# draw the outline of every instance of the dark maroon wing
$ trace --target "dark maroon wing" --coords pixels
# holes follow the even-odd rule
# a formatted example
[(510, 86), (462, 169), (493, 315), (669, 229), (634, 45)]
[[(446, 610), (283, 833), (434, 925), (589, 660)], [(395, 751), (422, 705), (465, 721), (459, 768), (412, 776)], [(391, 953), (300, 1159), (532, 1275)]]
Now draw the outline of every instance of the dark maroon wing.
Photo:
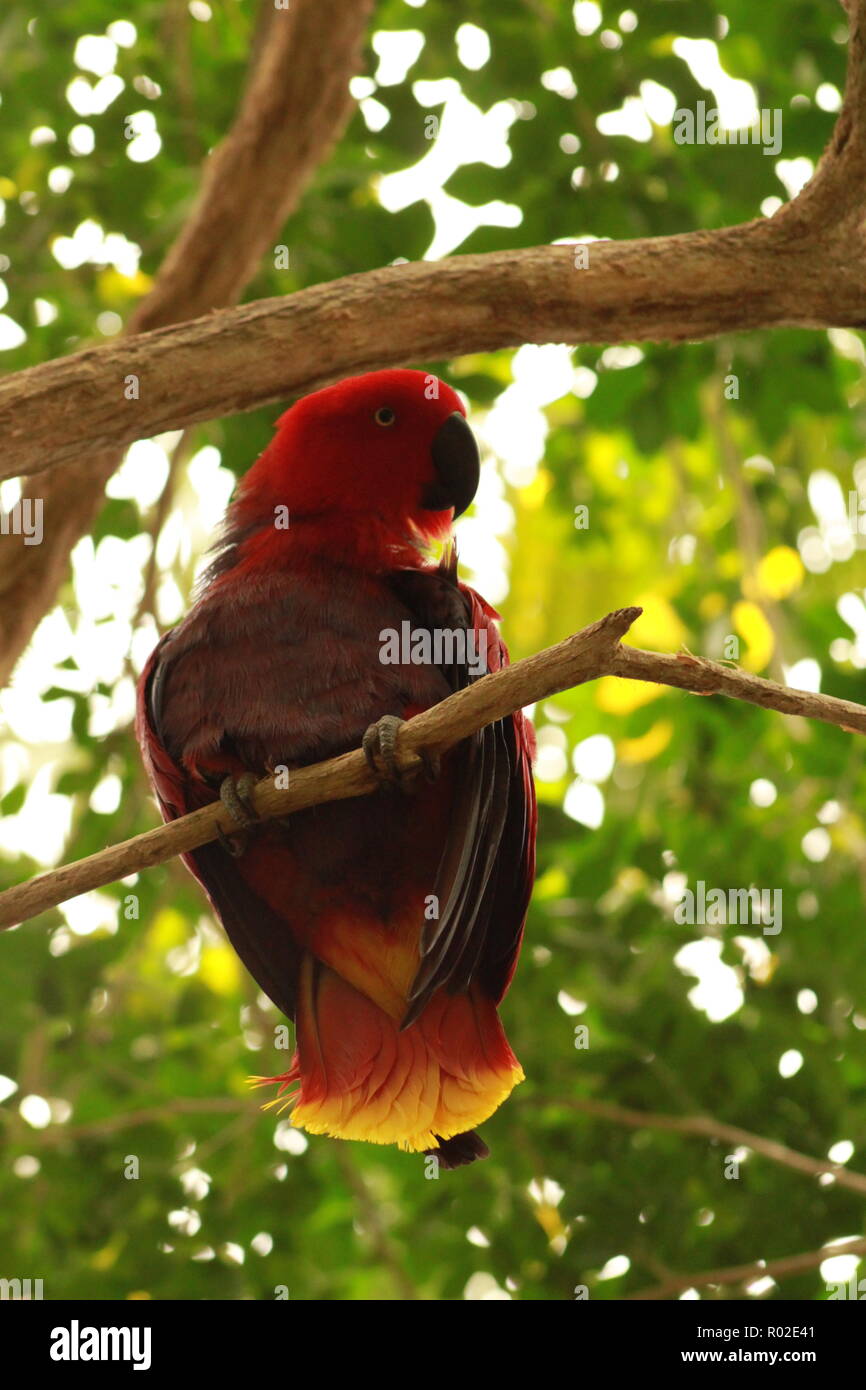
[[(205, 890), (237, 954), (260, 987), (287, 1016), (294, 1019), (299, 953), (287, 924), (253, 888), (220, 843), (213, 842), (181, 857)], [(164, 746), (160, 728), (165, 677), (170, 666), (174, 633), (168, 633), (159, 643), (146, 666), (138, 685), (136, 731), (146, 768), (165, 820), (169, 821), (216, 800), (216, 790), (174, 761)]]
[[(137, 731), (145, 763), (166, 820), (216, 801), (221, 778), (248, 770), (263, 777), (269, 767), (305, 765), (359, 746), (366, 726), (382, 715), (430, 705), (448, 693), (448, 685), (435, 667), (385, 665), (378, 660), (382, 627), (398, 629), (410, 612), (381, 581), (347, 574), (343, 592), (334, 566), (323, 575), (272, 577), (238, 591), (215, 587), (179, 626), (160, 641), (140, 680)], [(295, 937), (304, 935), (299, 906), (288, 882), (284, 916), (266, 904), (275, 875), (294, 875), (293, 856), (275, 845), (265, 863), (262, 847), (234, 861), (219, 844), (209, 844), (183, 857), (204, 887), (236, 951), (262, 989), (289, 1015), (293, 1015), (297, 964)], [(327, 833), (319, 847), (327, 864)]]
[[(410, 993), (411, 1004), (403, 1026), (417, 1018), (434, 992), (443, 987), (454, 993), (465, 990), (474, 979), (498, 1002), (507, 989), (516, 965), (535, 872), (536, 805), (531, 769), (535, 741), (531, 726), (521, 712), (489, 725), (459, 746), (452, 756), (457, 770), (450, 831), (441, 859), (434, 890), (440, 906), (439, 918), (426, 924), (422, 938), (422, 960)], [(412, 611), (415, 624), (429, 628), (463, 626), (486, 644), (488, 672), (508, 664), (508, 652), (498, 633), (495, 612), (476, 592), (456, 580), (456, 554), (452, 554), (438, 570), (393, 576), (403, 600)], [(454, 691), (476, 680), (467, 662), (455, 662), (442, 670)]]
[[(535, 876), (536, 856), (537, 808), (532, 770), (535, 753), (534, 728), (522, 709), (502, 722), (510, 760), (510, 777), (506, 790), (508, 809), (501, 838), (491, 915), (491, 924), (479, 970), (479, 978), (485, 990), (498, 1001), (506, 993), (516, 967)], [(475, 621), (486, 622), (490, 633), (490, 649), (497, 660), (489, 662), (489, 670), (497, 670), (509, 664), (508, 649), (498, 634), (489, 607), (470, 589), (474, 603), (482, 608)]]

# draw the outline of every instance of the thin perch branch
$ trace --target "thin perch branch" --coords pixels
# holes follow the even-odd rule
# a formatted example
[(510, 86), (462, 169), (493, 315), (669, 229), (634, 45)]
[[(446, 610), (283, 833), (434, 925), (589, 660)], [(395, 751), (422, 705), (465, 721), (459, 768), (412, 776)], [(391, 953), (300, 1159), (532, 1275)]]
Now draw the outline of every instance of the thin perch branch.
[[(643, 610), (635, 606), (613, 612), (560, 643), (481, 680), (409, 720), (399, 734), (398, 763), (408, 771), (420, 769), (419, 749), (443, 752), (481, 728), (527, 706), (607, 674), (671, 686), (704, 695), (720, 693), (790, 715), (796, 714), (833, 724), (849, 732), (866, 733), (866, 708), (836, 697), (795, 690), (690, 654), (665, 655), (621, 646), (621, 638)], [(218, 831), (233, 834), (239, 830), (220, 801), (184, 817), (0, 893), (0, 929), (7, 929), (69, 899), (196, 848), (217, 838)], [(273, 776), (261, 780), (252, 791), (255, 808), (263, 819), (281, 816), (318, 804), (369, 794), (379, 786), (360, 749), (292, 773), (288, 788), (276, 787)]]
[(830, 1173), (837, 1185), (866, 1196), (866, 1175), (848, 1169), (829, 1160), (819, 1160), (791, 1149), (781, 1143), (717, 1120), (709, 1115), (678, 1116), (633, 1110), (590, 1098), (581, 1098), (567, 1102), (568, 1108), (604, 1120), (634, 1128), (656, 1129), (704, 1137), (731, 1145), (746, 1147), (774, 1162), (815, 1178)]
[[(637, 607), (616, 611), (554, 647), (486, 677), (411, 719), (400, 732), (397, 751), (399, 765), (407, 771), (421, 767), (418, 748), (443, 752), (477, 730), (527, 705), (594, 678), (608, 667), (617, 643), (642, 611)], [(79, 894), (107, 884), (215, 840), (220, 829), (231, 835), (239, 829), (219, 800), (209, 806), (0, 894), (0, 928), (7, 928)], [(262, 779), (253, 790), (254, 807), (262, 818), (272, 818), (328, 801), (346, 799), (374, 792), (379, 784), (360, 749), (291, 773), (290, 786), (278, 789), (272, 776)]]
[(765, 1277), (776, 1278), (804, 1273), (819, 1266), (827, 1259), (846, 1254), (866, 1255), (866, 1238), (854, 1238), (848, 1241), (816, 1250), (768, 1261), (761, 1260), (748, 1264), (674, 1277), (658, 1285), (624, 1297), (624, 1301), (660, 1300), (691, 1289), (711, 1285), (724, 1285), (749, 1283)]
[(850, 732), (866, 733), (866, 708), (850, 701), (787, 687), (740, 670), (682, 651), (672, 655), (656, 653), (624, 647), (616, 653), (610, 673), (626, 678), (667, 685), (701, 695), (722, 694), (789, 715), (798, 715), (835, 724)]

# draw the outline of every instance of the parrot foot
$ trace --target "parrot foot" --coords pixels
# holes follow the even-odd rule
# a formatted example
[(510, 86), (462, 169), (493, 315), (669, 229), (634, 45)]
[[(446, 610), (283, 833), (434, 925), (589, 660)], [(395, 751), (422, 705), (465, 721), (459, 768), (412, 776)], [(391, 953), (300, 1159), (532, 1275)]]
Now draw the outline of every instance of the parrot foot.
[(219, 827), (217, 833), (217, 838), (227, 852), (233, 857), (238, 858), (246, 851), (249, 841), (249, 832), (261, 819), (253, 804), (251, 793), (257, 782), (255, 774), (249, 772), (236, 779), (228, 776), (221, 782), (219, 794), (221, 801), (243, 832), (231, 838)]
[(440, 1167), (446, 1171), (467, 1165), (475, 1161), (488, 1157), (490, 1152), (489, 1148), (475, 1131), (466, 1131), (444, 1141), (437, 1136), (440, 1145), (434, 1149), (424, 1150), (425, 1157), (436, 1157)]
[[(415, 769), (406, 769), (399, 766), (397, 759), (397, 736), (406, 721), (391, 715), (386, 715), (367, 728), (362, 740), (362, 749), (369, 767), (384, 786), (407, 792), (413, 789), (417, 774)], [(432, 783), (438, 778), (440, 771), (440, 756), (430, 750), (418, 749), (417, 753), (427, 780)]]

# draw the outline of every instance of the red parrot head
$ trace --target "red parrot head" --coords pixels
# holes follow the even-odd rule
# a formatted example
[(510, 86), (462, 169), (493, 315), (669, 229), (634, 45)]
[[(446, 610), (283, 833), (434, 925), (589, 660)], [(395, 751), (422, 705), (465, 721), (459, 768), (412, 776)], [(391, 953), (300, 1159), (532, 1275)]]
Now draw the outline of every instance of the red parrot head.
[(236, 504), (238, 521), (281, 504), (289, 509), (292, 526), (305, 519), (326, 521), (333, 527), (349, 521), (380, 525), (395, 535), (416, 533), (425, 541), (446, 535), (453, 517), (465, 511), (475, 495), (479, 477), (479, 454), (457, 392), (436, 377), (420, 371), (399, 369), (350, 378), (301, 399), (279, 419), (275, 438), (242, 482)]

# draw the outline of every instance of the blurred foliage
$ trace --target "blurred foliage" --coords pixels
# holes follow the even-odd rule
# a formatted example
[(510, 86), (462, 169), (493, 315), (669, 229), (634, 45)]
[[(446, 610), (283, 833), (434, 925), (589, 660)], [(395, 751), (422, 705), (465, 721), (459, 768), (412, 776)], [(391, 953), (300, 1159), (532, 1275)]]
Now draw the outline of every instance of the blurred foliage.
[[(43, 1277), (47, 1297), (269, 1299), (281, 1285), (296, 1299), (458, 1299), (507, 1289), (515, 1299), (567, 1299), (584, 1283), (593, 1298), (619, 1298), (664, 1276), (806, 1251), (862, 1231), (862, 1203), (851, 1193), (751, 1155), (735, 1181), (724, 1178), (725, 1145), (591, 1118), (577, 1108), (582, 1097), (662, 1113), (707, 1113), (820, 1158), (843, 1139), (855, 1144), (852, 1167), (866, 1168), (866, 954), (863, 943), (866, 772), (860, 740), (740, 704), (603, 680), (537, 710), (542, 749), (539, 877), (521, 966), (503, 1016), (529, 1080), (485, 1127), (490, 1161), (425, 1182), (422, 1158), (315, 1138), (302, 1148), (286, 1119), (261, 1114), (244, 1078), (271, 1070), (276, 1012), (261, 1000), (212, 925), (202, 894), (176, 861), (101, 894), (109, 926), (82, 933), (71, 910), (50, 912), (0, 942), (0, 1071), (18, 1086), (2, 1106), (1, 1276)], [(777, 331), (694, 345), (574, 351), (575, 388), (543, 404), (544, 456), (536, 475), (503, 487), (515, 524), (503, 532), (510, 586), (500, 605), (513, 655), (532, 653), (619, 604), (643, 603), (635, 644), (729, 657), (736, 637), (743, 666), (773, 676), (811, 658), (828, 693), (864, 701), (866, 557), (846, 518), (847, 496), (864, 492), (864, 352), (860, 335)], [(645, 141), (600, 133), (595, 122), (653, 81), (689, 108), (711, 98), (673, 49), (677, 35), (716, 41), (727, 74), (754, 84), (759, 105), (784, 111), (784, 159), (818, 160), (835, 118), (815, 100), (821, 85), (844, 86), (844, 14), (832, 0), (771, 5), (648, 0), (632, 22), (607, 2), (600, 27), (578, 35), (568, 3), (383, 0), (377, 30), (420, 29), (426, 43), (404, 80), (374, 90), (389, 119), (374, 133), (360, 111), (285, 232), (291, 269), (262, 268), (247, 297), (267, 296), (426, 253), (435, 225), (426, 201), (392, 214), (379, 205), (376, 181), (429, 153), (415, 81), (453, 78), (479, 109), (519, 102), (506, 165), (464, 164), (444, 190), (475, 208), (495, 199), (521, 209), (518, 227), (479, 226), (458, 249), (478, 252), (576, 237), (644, 237), (747, 221), (784, 192), (774, 161), (754, 146), (679, 146), (659, 123)], [(0, 183), (5, 311), (28, 335), (3, 361), (11, 371), (91, 343), (144, 292), (196, 194), (201, 158), (229, 126), (245, 72), (256, 7), (230, 0), (189, 7), (173, 0), (6, 2), (0, 20)], [(85, 689), (70, 655), (36, 698), (69, 703), (72, 740), (28, 751), (29, 773), (4, 785), (3, 817), (18, 814), (38, 769), (72, 810), (64, 858), (80, 857), (153, 826), (156, 818), (126, 717), (104, 734), (96, 717), (131, 674)], [(782, 889), (784, 928), (678, 925), (672, 908), (678, 873), (693, 885)], [(124, 18), (138, 34), (117, 56), (124, 89), (101, 114), (77, 115), (67, 99), (76, 41)], [(51, 248), (89, 218), (142, 248), (137, 274), (94, 263), (63, 269)], [(592, 735), (608, 736), (617, 753), (597, 829), (575, 821), (572, 752)], [(480, 427), (512, 384), (511, 353), (433, 364), (466, 393)], [(193, 446), (216, 445), (224, 467), (240, 475), (267, 440), (276, 408), (196, 429)], [(743, 992), (741, 1005), (712, 1022), (675, 955), (702, 938), (719, 946), (713, 978)], [(155, 511), (119, 496), (108, 501), (94, 538), (102, 544), (142, 543), (125, 563), (143, 569)], [(123, 120), (141, 109), (156, 114), (162, 150), (143, 164), (130, 160)], [(459, 64), (454, 31), (468, 22), (489, 34), (492, 58), (476, 71)], [(825, 1298), (818, 1270), (788, 1279), (766, 1297)], [(186, 596), (198, 555), (181, 545), (168, 569)], [(99, 811), (90, 804), (107, 775), (119, 780), (119, 808)], [(3, 887), (42, 867), (7, 856), (0, 864)], [(84, 123), (95, 133), (91, 154), (69, 154), (69, 134)], [(564, 96), (541, 77), (565, 67), (578, 91)], [(193, 522), (197, 497), (179, 480), (176, 500)], [(61, 610), (77, 632), (77, 595), (66, 585)], [(50, 170), (72, 169), (67, 191), (51, 192)], [(625, 1254), (630, 1269), (599, 1280), (607, 1261)], [(797, 1052), (803, 1065), (783, 1077), (779, 1059)], [(53, 305), (53, 321), (36, 323), (34, 301)], [(589, 1048), (575, 1048), (575, 1025), (589, 1025)]]

